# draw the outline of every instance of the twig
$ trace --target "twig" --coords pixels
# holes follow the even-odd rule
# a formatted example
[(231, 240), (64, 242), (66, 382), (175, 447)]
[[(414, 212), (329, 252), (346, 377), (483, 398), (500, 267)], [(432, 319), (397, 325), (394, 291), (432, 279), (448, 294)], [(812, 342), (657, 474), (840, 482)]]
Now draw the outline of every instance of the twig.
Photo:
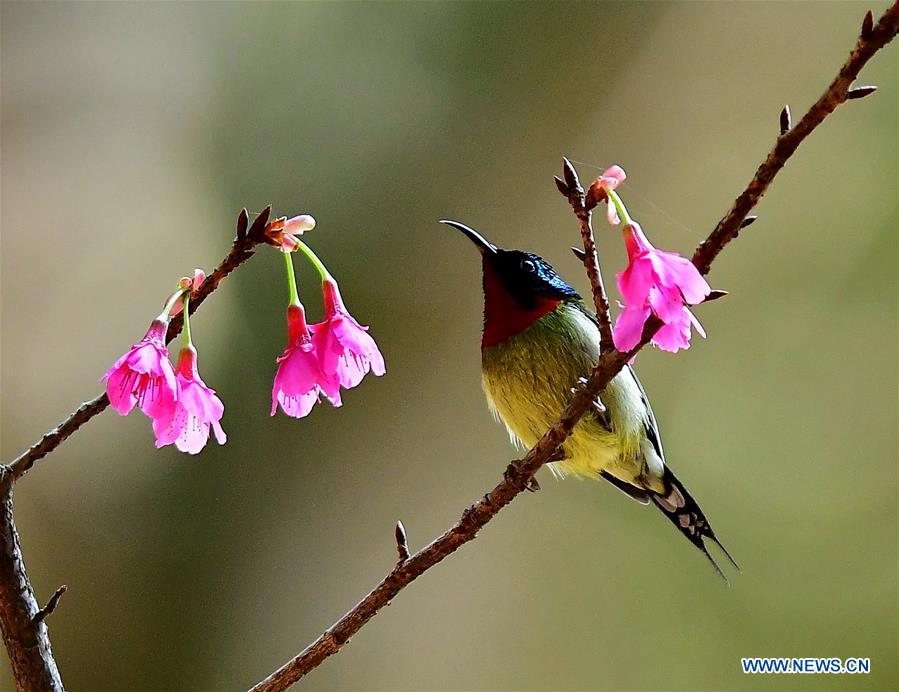
[[(737, 237), (744, 219), (765, 193), (771, 182), (802, 141), (838, 106), (850, 98), (850, 88), (860, 71), (875, 53), (891, 41), (899, 29), (899, 3), (894, 3), (873, 27), (870, 12), (866, 15), (861, 34), (849, 57), (827, 89), (799, 121), (786, 133), (779, 137), (765, 161), (761, 164), (750, 182), (712, 233), (697, 249), (693, 256), (693, 262), (702, 274), (708, 273), (712, 261), (730, 241)], [(872, 91), (869, 87), (859, 87), (866, 95)]]
[(35, 623), (41, 622), (54, 612), (61, 598), (67, 591), (67, 585), (60, 585), (43, 608), (40, 609), (33, 619)]
[[(43, 609), (39, 607), (26, 572), (15, 525), (12, 504), (13, 486), (37, 461), (51, 452), (83, 425), (106, 408), (110, 402), (105, 393), (85, 403), (38, 442), (8, 465), (0, 464), (0, 630), (12, 664), (12, 669), (18, 690), (60, 691), (64, 689), (52, 651), (45, 620), (55, 609), (67, 587), (61, 586), (53, 595)], [(252, 256), (256, 241), (251, 234), (266, 223), (271, 207), (259, 214), (248, 234), (248, 218), (246, 210), (241, 211), (237, 224), (237, 233), (229, 254), (200, 287), (190, 302), (191, 315), (217, 287), (222, 279)], [(167, 333), (167, 344), (180, 333), (184, 316), (179, 314), (170, 321)]]
[[(553, 457), (592, 402), (635, 353), (645, 345), (663, 324), (652, 315), (645, 325), (641, 341), (631, 352), (624, 354), (614, 350), (603, 353), (586, 384), (577, 390), (563, 414), (522, 460), (514, 462), (506, 472), (503, 480), (479, 501), (464, 511), (459, 521), (432, 543), (398, 565), (364, 598), (318, 638), (293, 658), (252, 688), (250, 692), (280, 692), (297, 681), (327, 658), (335, 653), (383, 607), (416, 578), (475, 537), (480, 529), (527, 487), (528, 480)], [(850, 57), (826, 92), (794, 128), (778, 139), (775, 148), (758, 170), (756, 175), (712, 233), (695, 251), (693, 262), (703, 273), (707, 273), (712, 261), (737, 234), (749, 211), (753, 208), (777, 173), (802, 140), (840, 103), (846, 100), (848, 86), (872, 55), (891, 40), (899, 27), (899, 0), (897, 1), (871, 30), (865, 29)], [(556, 178), (558, 188), (567, 196), (573, 186)], [(590, 251), (584, 255), (588, 264)]]
[(47, 628), (40, 615), (41, 611), (26, 571), (13, 514), (12, 492), (14, 480), (8, 467), (0, 465), (0, 628), (9, 656), (17, 688), (21, 691), (49, 691), (58, 692), (64, 689), (52, 651)]
[(600, 351), (604, 353), (614, 349), (608, 298), (605, 289), (592, 227), (592, 210), (596, 205), (595, 201), (588, 201), (584, 190), (580, 183), (577, 173), (568, 159), (563, 157), (563, 173), (564, 179), (554, 178), (559, 191), (566, 197), (579, 223), (583, 246), (583, 253), (575, 253), (584, 264), (591, 289), (600, 332)]
[(252, 692), (272, 692), (285, 689), (337, 651), (383, 607), (389, 603), (404, 587), (466, 543), (474, 539), (481, 528), (519, 494), (526, 490), (529, 480), (554, 454), (568, 436), (575, 425), (601, 391), (632, 355), (613, 351), (604, 355), (583, 388), (579, 389), (560, 418), (523, 459), (512, 463), (502, 481), (476, 503), (465, 510), (458, 522), (433, 542), (396, 567), (380, 584), (323, 634), (293, 659), (252, 688)]
[[(109, 404), (108, 396), (104, 393), (82, 404), (79, 408), (53, 429), (45, 434), (39, 441), (7, 465), (12, 471), (13, 481), (17, 480), (30, 470), (34, 463), (51, 452), (84, 424), (103, 411)], [(221, 280), (252, 256), (257, 241), (247, 236), (246, 225), (246, 210), (243, 210), (238, 220), (238, 230), (236, 238), (229, 253), (217, 268), (209, 275), (191, 300), (189, 308), (191, 315), (218, 286)], [(180, 314), (171, 319), (167, 332), (166, 343), (170, 342), (181, 332), (184, 316)], [(261, 218), (263, 227), (271, 211), (269, 206), (257, 218), (253, 228)]]

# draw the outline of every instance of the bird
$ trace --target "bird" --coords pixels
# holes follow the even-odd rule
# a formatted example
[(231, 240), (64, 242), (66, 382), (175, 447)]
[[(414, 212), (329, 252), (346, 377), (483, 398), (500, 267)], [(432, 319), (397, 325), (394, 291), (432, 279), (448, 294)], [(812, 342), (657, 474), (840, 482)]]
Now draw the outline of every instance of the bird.
[[(597, 317), (584, 304), (580, 295), (557, 274), (548, 261), (529, 251), (500, 249), (466, 224), (451, 220), (440, 221), (467, 236), (481, 254), (484, 301), (484, 318), (481, 348), (483, 389), (493, 415), (504, 424), (514, 445), (530, 449), (561, 415), (572, 396), (597, 364), (600, 354), (600, 335)], [(628, 364), (609, 382), (548, 465), (554, 475), (603, 479), (632, 499), (644, 505), (654, 505), (706, 557), (719, 576), (729, 583), (722, 569), (709, 552), (705, 540), (715, 543), (738, 571), (740, 567), (717, 537), (705, 513), (667, 465), (657, 422), (647, 396), (632, 366)]]

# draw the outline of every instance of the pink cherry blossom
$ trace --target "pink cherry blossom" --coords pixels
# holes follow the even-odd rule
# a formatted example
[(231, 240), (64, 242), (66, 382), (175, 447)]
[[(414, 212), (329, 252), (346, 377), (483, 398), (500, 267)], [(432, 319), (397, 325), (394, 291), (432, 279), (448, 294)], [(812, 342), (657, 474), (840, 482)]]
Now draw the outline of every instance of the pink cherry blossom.
[[(184, 276), (179, 281), (179, 287), (185, 291), (190, 290), (192, 295), (195, 295), (206, 279), (206, 273), (200, 268), (195, 268), (193, 277)], [(183, 301), (177, 301), (169, 312), (172, 317), (178, 314), (183, 310)]]
[(177, 396), (174, 408), (169, 416), (154, 418), (153, 425), (157, 448), (174, 443), (178, 450), (191, 454), (197, 454), (204, 448), (208, 440), (211, 426), (218, 444), (225, 444), (227, 437), (220, 424), (224, 409), (223, 403), (211, 388), (207, 386), (199, 376), (196, 363), (197, 353), (193, 346), (185, 346), (180, 351), (176, 370)]
[(136, 405), (151, 418), (170, 416), (175, 406), (176, 392), (176, 380), (174, 371), (168, 356), (165, 340), (168, 323), (158, 318), (152, 322), (144, 338), (117, 360), (101, 379), (107, 381), (106, 390), (111, 405), (122, 415), (127, 415)]
[(342, 404), (340, 396), (339, 381), (336, 375), (326, 375), (321, 369), (318, 356), (306, 323), (304, 310), (301, 305), (289, 305), (288, 310), (289, 341), (285, 350), (277, 360), (279, 367), (275, 377), (272, 393), (272, 402), (271, 415), (275, 415), (279, 404), (286, 415), (301, 418), (309, 414), (322, 395), (336, 407)]
[(598, 202), (604, 199), (607, 201), (607, 217), (610, 224), (617, 225), (621, 222), (616, 209), (608, 194), (609, 191), (613, 191), (626, 180), (626, 172), (619, 165), (613, 165), (605, 170), (602, 175), (595, 179), (590, 188), (588, 195)]
[(298, 246), (297, 236), (315, 228), (316, 221), (311, 215), (303, 214), (291, 218), (281, 217), (269, 222), (264, 229), (263, 238), (265, 242), (286, 252), (293, 252), (297, 250)]
[(359, 384), (366, 374), (370, 371), (379, 377), (386, 372), (383, 358), (374, 340), (367, 332), (368, 328), (361, 325), (350, 315), (343, 304), (337, 284), (330, 276), (323, 281), (323, 289), (325, 308), (325, 320), (310, 327), (323, 372), (329, 376), (336, 376), (343, 388), (352, 388)]
[(706, 334), (695, 317), (686, 306), (701, 303), (712, 289), (690, 261), (676, 253), (660, 251), (649, 242), (638, 223), (630, 222), (624, 228), (625, 241), (629, 259), (628, 267), (617, 276), (618, 288), (625, 301), (624, 309), (616, 321), (613, 335), (616, 348), (624, 353), (639, 344), (645, 322), (654, 313), (664, 324), (652, 339), (652, 343), (664, 350), (673, 352), (689, 347), (692, 325), (703, 338)]

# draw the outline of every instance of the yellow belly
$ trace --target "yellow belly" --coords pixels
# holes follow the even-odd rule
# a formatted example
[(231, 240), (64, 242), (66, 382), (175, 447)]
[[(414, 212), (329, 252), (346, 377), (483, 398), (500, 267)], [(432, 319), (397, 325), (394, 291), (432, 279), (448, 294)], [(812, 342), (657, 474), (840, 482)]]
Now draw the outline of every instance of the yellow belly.
[[(513, 441), (525, 448), (532, 447), (557, 419), (569, 402), (579, 378), (588, 376), (599, 357), (598, 333), (594, 324), (576, 309), (564, 307), (543, 317), (526, 330), (495, 346), (482, 349), (483, 387), (492, 411), (505, 425)], [(623, 371), (613, 379), (601, 395), (611, 424), (611, 430), (605, 428), (598, 418), (589, 412), (581, 420), (563, 446), (565, 458), (550, 467), (557, 474), (596, 478), (601, 471), (607, 471), (620, 479), (642, 485), (637, 479), (646, 476), (644, 448), (647, 441), (644, 432), (645, 416), (639, 387), (629, 372)]]

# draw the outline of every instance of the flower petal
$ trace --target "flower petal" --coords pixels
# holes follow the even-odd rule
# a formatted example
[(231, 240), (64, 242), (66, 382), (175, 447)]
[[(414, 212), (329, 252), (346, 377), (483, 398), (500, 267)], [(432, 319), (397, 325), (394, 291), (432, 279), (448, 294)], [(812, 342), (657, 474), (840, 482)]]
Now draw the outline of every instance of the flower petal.
[(292, 417), (301, 418), (309, 414), (318, 401), (318, 389), (296, 396), (286, 395), (283, 391), (276, 394), (277, 400), (285, 414)]
[(655, 314), (665, 323), (682, 319), (683, 303), (683, 299), (676, 287), (655, 286), (650, 289), (649, 296), (649, 304)]
[(203, 449), (208, 441), (209, 435), (209, 423), (201, 421), (196, 415), (188, 414), (186, 423), (182, 429), (181, 433), (175, 442), (176, 448), (183, 452), (191, 454), (197, 454)]
[(633, 258), (626, 269), (617, 275), (617, 286), (622, 297), (627, 305), (641, 306), (647, 302), (651, 287), (656, 284), (656, 276), (654, 272), (653, 263), (643, 256), (638, 256)]
[(121, 415), (126, 415), (132, 410), (135, 405), (137, 400), (133, 393), (132, 383), (133, 377), (133, 373), (126, 367), (119, 367), (109, 371), (103, 376), (107, 378), (106, 391), (112, 407)]
[(621, 221), (616, 208), (613, 202), (610, 199), (607, 203), (607, 219), (610, 224), (616, 227)]
[(601, 177), (607, 188), (614, 190), (615, 188), (626, 180), (626, 174), (623, 168), (622, 168), (616, 164), (608, 168), (603, 172)]
[(613, 331), (613, 339), (616, 349), (621, 352), (627, 352), (634, 348), (640, 341), (644, 325), (650, 314), (649, 307), (628, 306), (625, 310), (620, 313), (616, 321)]

